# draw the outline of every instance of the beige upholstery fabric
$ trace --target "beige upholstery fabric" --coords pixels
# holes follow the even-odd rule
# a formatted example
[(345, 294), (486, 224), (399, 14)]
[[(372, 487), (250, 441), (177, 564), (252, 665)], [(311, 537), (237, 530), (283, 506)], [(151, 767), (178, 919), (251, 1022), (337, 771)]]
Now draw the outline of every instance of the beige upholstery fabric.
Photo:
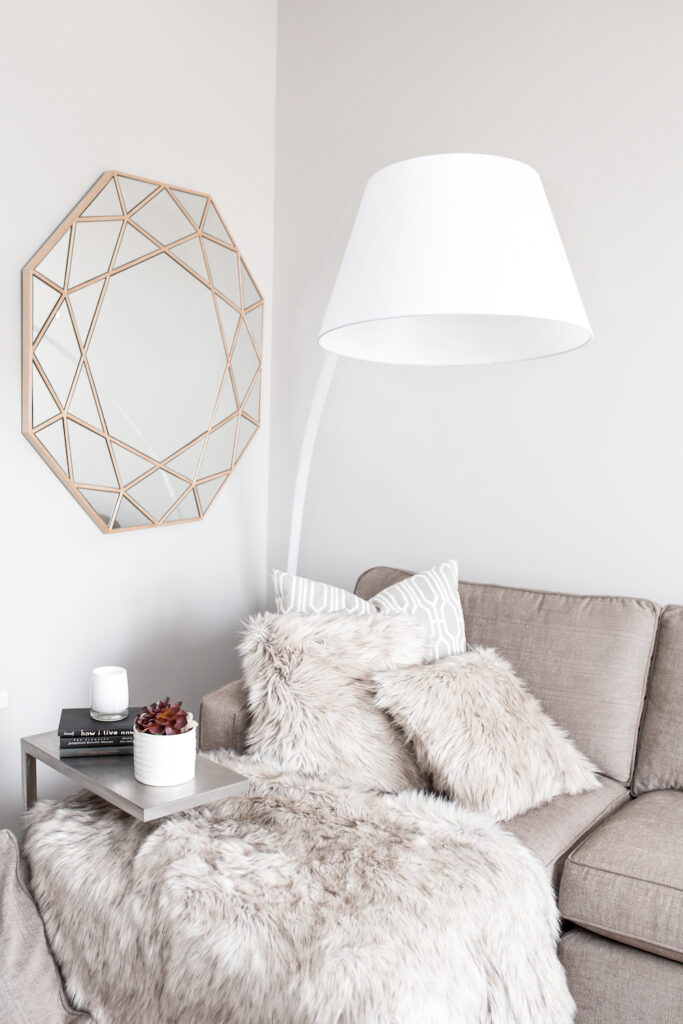
[(653, 668), (649, 684), (644, 717), (638, 751), (633, 790), (636, 795), (653, 790), (675, 789), (683, 790), (683, 606), (666, 606), (661, 615)]
[[(464, 582), (459, 585), (468, 645), (492, 646), (508, 659), (519, 676), (525, 680), (548, 714), (566, 730), (584, 754), (613, 779), (628, 785), (632, 774), (639, 723), (659, 613), (658, 606), (646, 600), (612, 597), (587, 597)], [(405, 577), (406, 572), (380, 568), (362, 574), (355, 592), (364, 597)]]
[(515, 834), (543, 863), (553, 884), (557, 888), (567, 853), (587, 834), (595, 828), (609, 815), (629, 799), (628, 790), (622, 785), (608, 778), (603, 778), (600, 789), (572, 796), (560, 795), (541, 807), (535, 808), (507, 822), (504, 827)]
[(382, 590), (413, 575), (412, 572), (380, 566), (366, 570), (357, 580), (354, 593), (358, 596), (368, 601)]
[(202, 698), (200, 707), (199, 746), (200, 750), (210, 750), (220, 748), (233, 749), (240, 753), (244, 752), (245, 737), (249, 719), (246, 704), (246, 693), (243, 681), (237, 680), (207, 694)]
[(679, 1024), (683, 1018), (683, 966), (667, 959), (652, 955), (575, 928), (565, 934), (560, 943), (559, 954), (567, 975), (570, 990), (577, 1005), (576, 1024)]
[(567, 857), (562, 875), (558, 904), (563, 917), (588, 929), (633, 946), (683, 962), (683, 793), (670, 791), (649, 793), (637, 798), (619, 810)]
[[(575, 796), (559, 796), (542, 807), (534, 809), (508, 822), (505, 827), (516, 835), (542, 861), (556, 889), (567, 853), (590, 831), (629, 798), (625, 786), (603, 777), (603, 786), (598, 790)], [(205, 750), (226, 747), (243, 752), (249, 718), (246, 706), (246, 692), (242, 681), (235, 681), (207, 695), (202, 700), (200, 719), (200, 749)]]
[(41, 918), (28, 889), (15, 836), (8, 830), (0, 832), (0, 1020), (13, 1024), (73, 1024), (92, 1021), (91, 1015), (71, 1010), (62, 989), (61, 980), (47, 943)]

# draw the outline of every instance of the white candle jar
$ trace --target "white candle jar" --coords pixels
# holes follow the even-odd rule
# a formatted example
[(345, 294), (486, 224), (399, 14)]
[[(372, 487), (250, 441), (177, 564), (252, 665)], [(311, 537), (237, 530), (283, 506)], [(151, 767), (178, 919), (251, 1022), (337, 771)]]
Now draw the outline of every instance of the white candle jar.
[(93, 669), (91, 679), (91, 689), (90, 712), (91, 717), (98, 721), (117, 721), (125, 718), (128, 713), (129, 698), (128, 691), (128, 679), (126, 669), (118, 666), (104, 666)]

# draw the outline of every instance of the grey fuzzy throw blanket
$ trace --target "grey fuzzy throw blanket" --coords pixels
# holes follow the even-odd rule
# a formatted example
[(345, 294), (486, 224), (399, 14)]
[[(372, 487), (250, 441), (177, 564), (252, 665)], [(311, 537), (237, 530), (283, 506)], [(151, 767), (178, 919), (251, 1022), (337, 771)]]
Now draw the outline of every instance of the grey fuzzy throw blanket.
[(29, 814), (25, 844), (35, 893), (51, 945), (75, 1006), (90, 1010), (99, 1024), (442, 1024), (569, 1024), (574, 1009), (556, 953), (557, 914), (551, 889), (540, 863), (511, 835), (485, 817), (423, 792), (380, 795), (270, 768), (254, 758), (221, 752), (216, 757), (252, 779), (249, 794), (144, 825), (88, 795), (37, 804)]

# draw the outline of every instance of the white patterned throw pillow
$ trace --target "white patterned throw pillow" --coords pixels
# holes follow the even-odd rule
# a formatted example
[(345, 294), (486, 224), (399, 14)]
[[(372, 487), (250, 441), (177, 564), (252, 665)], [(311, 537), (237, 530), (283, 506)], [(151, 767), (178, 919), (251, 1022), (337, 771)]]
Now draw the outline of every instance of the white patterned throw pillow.
[(454, 559), (427, 571), (412, 576), (385, 589), (367, 601), (343, 589), (278, 570), (272, 571), (277, 613), (299, 612), (309, 614), (345, 611), (354, 614), (410, 614), (421, 623), (428, 638), (428, 661), (434, 661), (464, 652), (466, 648), (465, 628), (458, 588), (458, 566)]

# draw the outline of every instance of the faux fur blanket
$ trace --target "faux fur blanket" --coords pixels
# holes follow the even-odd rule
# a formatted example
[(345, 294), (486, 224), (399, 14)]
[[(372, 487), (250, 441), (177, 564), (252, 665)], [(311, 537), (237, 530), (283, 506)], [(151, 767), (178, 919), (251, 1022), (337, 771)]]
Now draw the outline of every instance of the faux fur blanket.
[(385, 795), (340, 786), (266, 766), (255, 759), (222, 752), (216, 756), (253, 780), (248, 794), (145, 826), (85, 793), (62, 802), (39, 802), (29, 814), (25, 848), (30, 863), (33, 889), (70, 997), (78, 1007), (89, 1009), (101, 1024), (393, 1024), (570, 1024), (574, 1008), (555, 952), (558, 924), (552, 892), (541, 865), (517, 839), (486, 818), (435, 796), (414, 791)]

